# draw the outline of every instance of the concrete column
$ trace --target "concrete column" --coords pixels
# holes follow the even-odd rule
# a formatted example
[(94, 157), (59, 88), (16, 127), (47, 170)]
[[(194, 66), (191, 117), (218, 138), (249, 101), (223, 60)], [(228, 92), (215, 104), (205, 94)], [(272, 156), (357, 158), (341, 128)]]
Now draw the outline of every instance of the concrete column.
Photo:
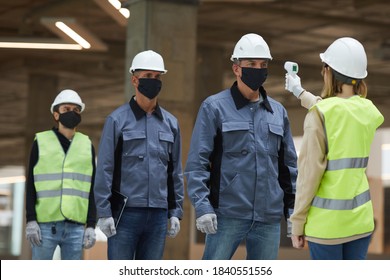
[[(31, 73), (29, 76), (28, 95), (27, 105), (27, 114), (25, 126), (25, 154), (26, 178), (27, 176), (30, 151), (36, 132), (47, 130), (52, 128), (55, 123), (50, 111), (50, 107), (55, 98), (58, 93), (58, 77), (50, 74), (36, 73)], [(31, 259), (31, 251), (30, 246), (24, 236), (25, 226), (25, 215), (24, 215), (22, 246), (21, 259)]]
[[(225, 55), (225, 50), (223, 47), (209, 46), (198, 46), (197, 51), (197, 61), (196, 90), (197, 92), (194, 98), (194, 108), (197, 112), (201, 102), (209, 96), (217, 93), (225, 88), (224, 79), (224, 73), (230, 73), (232, 78), (234, 77), (231, 68), (232, 63)], [(231, 84), (229, 81), (227, 86), (230, 88)]]
[[(130, 82), (130, 75), (128, 71), (134, 56), (141, 51), (152, 49), (162, 55), (168, 73), (162, 76), (163, 87), (159, 97), (159, 104), (178, 118), (181, 129), (182, 140), (183, 168), (186, 160), (193, 125), (194, 115), (191, 108), (195, 93), (195, 76), (197, 9), (198, 1), (178, 0), (163, 1), (139, 0), (129, 6), (131, 14), (127, 28), (125, 80), (125, 97), (126, 101), (135, 93)], [(164, 259), (189, 259), (189, 249), (190, 203), (186, 198), (184, 206), (184, 216), (181, 222), (181, 231), (175, 239), (168, 239), (165, 250)]]
[[(58, 77), (50, 74), (32, 73), (29, 75), (28, 98), (27, 105), (28, 103), (25, 134), (26, 138), (27, 149), (26, 151), (30, 150), (36, 132), (51, 129), (55, 123), (50, 110), (51, 105), (58, 93)], [(29, 153), (26, 153), (29, 157)]]

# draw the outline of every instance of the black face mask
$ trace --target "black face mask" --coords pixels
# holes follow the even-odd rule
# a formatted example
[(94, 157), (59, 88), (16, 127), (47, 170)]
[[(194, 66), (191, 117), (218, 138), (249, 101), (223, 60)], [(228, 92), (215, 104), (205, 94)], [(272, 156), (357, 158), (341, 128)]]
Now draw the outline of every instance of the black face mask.
[(63, 113), (59, 115), (59, 123), (60, 121), (62, 125), (70, 129), (72, 129), (76, 127), (81, 121), (81, 116), (80, 114), (73, 111), (68, 111), (70, 112)]
[(258, 90), (260, 88), (267, 78), (268, 72), (267, 68), (257, 68), (241, 67), (242, 69), (242, 75), (241, 80), (250, 88), (254, 91)]
[(141, 93), (148, 98), (151, 99), (155, 98), (159, 93), (161, 89), (162, 85), (162, 83), (160, 80), (152, 78), (139, 78), (139, 82), (138, 89), (140, 93)]

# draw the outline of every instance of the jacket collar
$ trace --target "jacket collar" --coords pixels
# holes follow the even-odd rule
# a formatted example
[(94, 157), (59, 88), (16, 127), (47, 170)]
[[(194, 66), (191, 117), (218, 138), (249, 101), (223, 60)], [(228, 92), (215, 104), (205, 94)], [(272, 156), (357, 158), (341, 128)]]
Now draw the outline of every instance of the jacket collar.
[[(248, 104), (250, 101), (243, 96), (239, 90), (237, 84), (237, 82), (234, 82), (230, 90), (233, 99), (237, 110), (239, 110)], [(262, 99), (259, 105), (263, 105), (269, 112), (273, 113), (272, 107), (271, 106), (267, 97), (267, 94), (262, 85), (259, 90)]]
[[(134, 96), (133, 96), (130, 101), (129, 104), (137, 120), (141, 119), (143, 117), (147, 114), (138, 104), (134, 98), (136, 97)], [(160, 120), (162, 120), (164, 119), (162, 114), (160, 106), (157, 104), (155, 109), (153, 112), (153, 114), (157, 116)]]

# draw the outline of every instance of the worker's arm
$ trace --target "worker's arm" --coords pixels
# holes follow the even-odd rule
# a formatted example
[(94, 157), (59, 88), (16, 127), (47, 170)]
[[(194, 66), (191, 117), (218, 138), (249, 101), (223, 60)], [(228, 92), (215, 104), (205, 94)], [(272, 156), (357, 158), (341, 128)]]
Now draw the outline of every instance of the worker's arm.
[(99, 148), (97, 163), (96, 173), (94, 185), (94, 193), (98, 218), (107, 218), (112, 216), (110, 203), (109, 200), (111, 193), (113, 178), (115, 163), (115, 148), (118, 141), (118, 135), (119, 133), (114, 120), (110, 116), (106, 120), (101, 137)]
[(290, 217), (292, 224), (292, 236), (304, 236), (304, 227), (311, 204), (316, 194), (327, 165), (325, 132), (323, 127), (322, 120), (318, 111), (314, 109), (310, 110), (305, 119), (304, 128), (304, 133), (298, 163), (298, 170), (297, 187), (294, 211), (292, 216)]
[(26, 221), (28, 222), (37, 220), (36, 212), (35, 208), (37, 196), (34, 181), (34, 177), (33, 170), (35, 166), (38, 161), (38, 145), (36, 139), (33, 143), (30, 154), (30, 158), (29, 162), (28, 173), (26, 184)]
[(316, 96), (302, 88), (301, 83), (300, 77), (298, 75), (294, 75), (286, 74), (285, 77), (286, 78), (285, 83), (285, 89), (290, 92), (299, 99), (301, 100), (301, 105), (307, 109), (309, 109), (318, 102), (322, 100), (321, 96)]

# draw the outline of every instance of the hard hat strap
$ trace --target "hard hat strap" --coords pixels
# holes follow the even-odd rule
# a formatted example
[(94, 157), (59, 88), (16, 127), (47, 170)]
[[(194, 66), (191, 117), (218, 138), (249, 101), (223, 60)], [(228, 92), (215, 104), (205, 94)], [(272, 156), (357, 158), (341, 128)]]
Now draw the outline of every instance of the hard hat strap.
[(354, 78), (348, 77), (338, 72), (333, 69), (332, 70), (333, 74), (336, 80), (337, 80), (345, 84), (352, 85), (357, 85), (359, 84), (361, 80), (360, 79), (356, 79)]

